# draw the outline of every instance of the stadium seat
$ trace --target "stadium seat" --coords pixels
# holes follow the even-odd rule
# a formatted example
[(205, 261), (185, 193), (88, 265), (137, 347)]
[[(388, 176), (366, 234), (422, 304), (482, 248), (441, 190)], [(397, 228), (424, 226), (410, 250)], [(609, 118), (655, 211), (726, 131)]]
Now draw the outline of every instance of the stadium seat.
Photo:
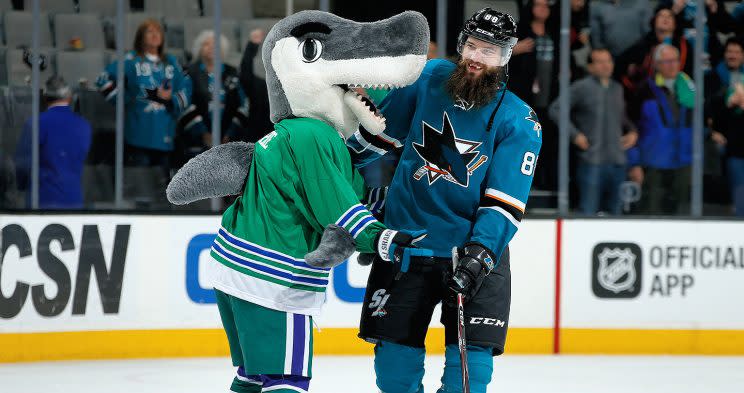
[[(72, 13), (76, 12), (75, 7), (75, 0), (39, 0), (39, 7), (40, 11), (51, 14), (64, 13)], [(25, 0), (24, 10), (31, 12), (33, 4), (32, 0)]]
[(191, 18), (201, 16), (201, 12), (199, 6), (199, 0), (144, 0), (144, 13), (152, 15), (165, 16), (173, 18)]
[[(212, 30), (214, 26), (214, 18), (204, 17), (202, 18), (198, 18), (186, 19), (184, 22), (184, 44), (183, 48), (190, 54), (194, 41), (198, 34), (204, 30)], [(231, 47), (235, 48), (237, 44), (237, 21), (230, 19), (222, 19), (221, 33), (226, 36), (230, 42)]]
[[(15, 11), (9, 11), (3, 14), (3, 23), (5, 31), (5, 40), (7, 48), (17, 48), (20, 46), (26, 46), (30, 47), (32, 39), (31, 29), (33, 25), (33, 17), (31, 12)], [(47, 13), (42, 12), (40, 15), (40, 41), (39, 45), (42, 47), (49, 47), (53, 46), (51, 32)]]
[(164, 21), (166, 40), (166, 48), (177, 48), (183, 50), (184, 46), (184, 18), (174, 18), (166, 16)]
[(12, 0), (0, 0), (0, 12), (4, 12), (13, 10), (13, 4)]
[[(237, 19), (249, 19), (254, 17), (253, 6), (252, 0), (221, 0), (221, 14), (223, 18), (227, 17)], [(205, 16), (214, 16), (214, 0), (203, 0), (203, 11)]]
[[(26, 86), (30, 81), (32, 70), (28, 65), (24, 63), (23, 56), (23, 50), (17, 49), (8, 49), (6, 53), (6, 64), (8, 84), (14, 86)], [(40, 72), (40, 85), (43, 85), (46, 80), (54, 73), (54, 52), (52, 48), (41, 48), (40, 52), (45, 58), (46, 69)]]
[(97, 77), (103, 70), (105, 66), (103, 51), (89, 51), (79, 52), (59, 51), (56, 56), (58, 73), (65, 79), (70, 86), (86, 89), (95, 89), (95, 82)]
[(70, 41), (75, 38), (79, 38), (82, 42), (82, 49), (86, 50), (93, 49), (101, 50), (105, 48), (105, 42), (103, 32), (103, 27), (100, 18), (94, 14), (59, 14), (54, 16), (55, 36), (55, 40), (57, 48), (62, 50), (70, 48), (71, 44)]
[[(113, 17), (116, 15), (117, 7), (117, 2), (110, 0), (78, 0), (79, 4), (79, 13), (87, 13), (96, 14), (105, 17)], [(129, 11), (128, 10), (128, 3), (125, 7), (125, 12)]]

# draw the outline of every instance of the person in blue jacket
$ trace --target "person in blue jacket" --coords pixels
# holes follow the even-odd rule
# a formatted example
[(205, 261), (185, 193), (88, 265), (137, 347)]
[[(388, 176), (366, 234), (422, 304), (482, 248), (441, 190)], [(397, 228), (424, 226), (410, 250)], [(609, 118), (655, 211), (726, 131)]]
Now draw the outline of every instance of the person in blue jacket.
[(127, 53), (124, 62), (124, 86), (117, 86), (117, 62), (110, 63), (97, 81), (98, 89), (110, 102), (115, 103), (118, 89), (123, 87), (125, 96), (125, 166), (154, 166), (163, 168), (165, 177), (169, 170), (169, 155), (173, 151), (176, 122), (181, 113), (188, 107), (190, 94), (190, 82), (183, 72), (175, 56), (164, 53), (164, 37), (162, 25), (154, 19), (148, 19), (139, 26), (135, 35), (134, 50)]
[[(84, 205), (83, 192), (81, 182), (83, 167), (91, 145), (92, 132), (90, 124), (71, 110), (72, 91), (62, 77), (54, 75), (46, 81), (43, 92), (43, 96), (48, 105), (48, 109), (39, 115), (39, 209), (81, 209)], [(32, 173), (32, 148), (31, 119), (25, 123), (23, 132), (17, 146), (15, 159), (18, 188), (25, 191), (29, 208), (31, 194), (30, 185)]]
[(679, 52), (676, 47), (666, 44), (660, 44), (653, 53), (655, 72), (653, 76), (646, 81), (646, 98), (642, 101), (638, 125), (639, 137), (636, 147), (628, 149), (628, 162), (631, 180), (643, 185), (642, 189), (639, 212), (649, 214), (684, 214), (689, 211), (692, 152), (692, 120), (695, 91), (694, 82), (679, 69)]
[[(510, 271), (507, 245), (517, 231), (523, 216), (541, 145), (542, 128), (533, 109), (506, 89), (506, 67), (517, 39), (515, 21), (507, 14), (484, 7), (466, 22), (458, 40), (459, 61), (430, 60), (415, 84), (391, 91), (382, 102), (380, 110), (386, 121), (384, 131), (376, 135), (362, 127), (348, 142), (358, 167), (362, 167), (392, 150), (403, 150), (384, 204), (384, 223), (408, 231), (427, 230), (428, 236), (418, 243), (421, 247), (433, 250), (436, 256), (412, 258), (408, 266), (386, 262), (375, 256), (365, 294), (359, 336), (375, 344), (375, 368), (378, 389), (386, 393), (414, 393), (424, 391), (421, 382), (424, 372), (424, 340), (435, 305), (443, 301), (441, 320), (445, 327), (445, 364), (440, 393), (461, 392), (462, 388), (457, 336), (457, 320), (454, 293), (464, 293), (466, 302), (464, 312), (471, 392), (484, 393), (491, 378), (494, 356), (503, 354), (510, 307)], [(380, 237), (378, 244), (390, 243), (390, 239)], [(370, 261), (366, 254), (359, 261)]]

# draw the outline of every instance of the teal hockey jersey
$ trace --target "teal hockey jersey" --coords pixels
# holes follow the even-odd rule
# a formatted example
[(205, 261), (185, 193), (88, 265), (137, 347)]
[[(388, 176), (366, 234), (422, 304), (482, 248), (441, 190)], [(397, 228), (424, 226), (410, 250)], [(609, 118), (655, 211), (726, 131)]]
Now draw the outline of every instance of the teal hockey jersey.
[[(127, 144), (139, 147), (164, 151), (172, 151), (177, 118), (188, 106), (191, 93), (190, 80), (184, 74), (176, 58), (171, 55), (165, 55), (163, 61), (154, 61), (147, 57), (139, 56), (133, 51), (126, 54), (124, 63), (125, 105), (125, 140)], [(108, 101), (114, 103), (118, 92), (117, 79), (117, 61), (108, 65), (97, 81), (98, 88)], [(158, 102), (151, 99), (158, 87), (169, 85), (172, 89), (172, 99), (168, 102)]]
[[(460, 247), (470, 241), (481, 243), (499, 257), (515, 234), (524, 213), (541, 145), (542, 129), (534, 111), (514, 94), (505, 89), (500, 90), (492, 102), (482, 108), (475, 108), (464, 100), (452, 100), (444, 88), (456, 65), (446, 60), (430, 60), (418, 80), (412, 85), (392, 91), (379, 106), (386, 119), (386, 129), (381, 135), (374, 136), (362, 128), (346, 142), (355, 158), (355, 166), (362, 167), (393, 149), (403, 150), (385, 202), (384, 225), (400, 230), (428, 230), (428, 236), (418, 245), (434, 250), (437, 256), (450, 257), (452, 246)], [(492, 114), (498, 105), (491, 127), (487, 129)]]

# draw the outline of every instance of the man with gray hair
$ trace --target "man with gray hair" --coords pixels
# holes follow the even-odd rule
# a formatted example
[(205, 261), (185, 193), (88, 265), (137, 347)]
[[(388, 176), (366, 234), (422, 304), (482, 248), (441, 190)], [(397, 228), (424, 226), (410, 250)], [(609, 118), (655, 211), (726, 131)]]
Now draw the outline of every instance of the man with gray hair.
[(661, 44), (653, 52), (654, 74), (646, 81), (644, 98), (640, 107), (639, 132), (639, 139), (636, 147), (629, 150), (630, 179), (642, 185), (641, 212), (649, 214), (685, 214), (689, 205), (692, 149), (692, 117), (696, 87), (690, 77), (680, 71), (680, 53), (673, 45)]
[[(72, 99), (72, 90), (61, 77), (54, 75), (47, 80), (44, 87), (43, 94), (48, 109), (39, 115), (39, 209), (79, 209), (83, 207), (83, 194), (81, 184), (82, 171), (91, 143), (91, 126), (87, 121), (73, 112), (70, 107)], [(31, 137), (31, 118), (25, 123), (23, 133), (18, 143), (15, 157), (18, 185), (20, 190), (25, 190), (30, 201), (31, 153), (32, 146)]]

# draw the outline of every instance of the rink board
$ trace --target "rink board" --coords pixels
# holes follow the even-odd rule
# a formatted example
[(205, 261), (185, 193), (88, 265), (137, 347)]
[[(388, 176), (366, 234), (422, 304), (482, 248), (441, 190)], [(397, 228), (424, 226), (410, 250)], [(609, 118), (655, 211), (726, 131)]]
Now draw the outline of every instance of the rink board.
[[(204, 283), (201, 266), (209, 262), (208, 250), (220, 219), (214, 216), (46, 215), (1, 216), (3, 253), (0, 270), (0, 361), (191, 356), (226, 356), (227, 346), (212, 292)], [(526, 220), (512, 243), (512, 304), (507, 353), (669, 353), (744, 354), (744, 297), (734, 283), (743, 283), (744, 269), (732, 268), (731, 252), (742, 246), (743, 223), (661, 221), (535, 220)], [(316, 354), (372, 354), (372, 346), (355, 337), (368, 270), (351, 261), (334, 269), (323, 314), (317, 318), (315, 349)], [(665, 258), (674, 260), (674, 247), (696, 247), (703, 260), (718, 251), (720, 268), (696, 271), (659, 265), (659, 248)], [(442, 353), (444, 333), (436, 310), (426, 347), (429, 353)], [(628, 285), (627, 276), (617, 277), (619, 267), (635, 266), (638, 285)], [(641, 254), (639, 261), (630, 262), (627, 250)], [(597, 260), (607, 242), (611, 252), (603, 254), (604, 266)], [(668, 276), (679, 276), (676, 287)], [(560, 265), (560, 289), (556, 284)]]

